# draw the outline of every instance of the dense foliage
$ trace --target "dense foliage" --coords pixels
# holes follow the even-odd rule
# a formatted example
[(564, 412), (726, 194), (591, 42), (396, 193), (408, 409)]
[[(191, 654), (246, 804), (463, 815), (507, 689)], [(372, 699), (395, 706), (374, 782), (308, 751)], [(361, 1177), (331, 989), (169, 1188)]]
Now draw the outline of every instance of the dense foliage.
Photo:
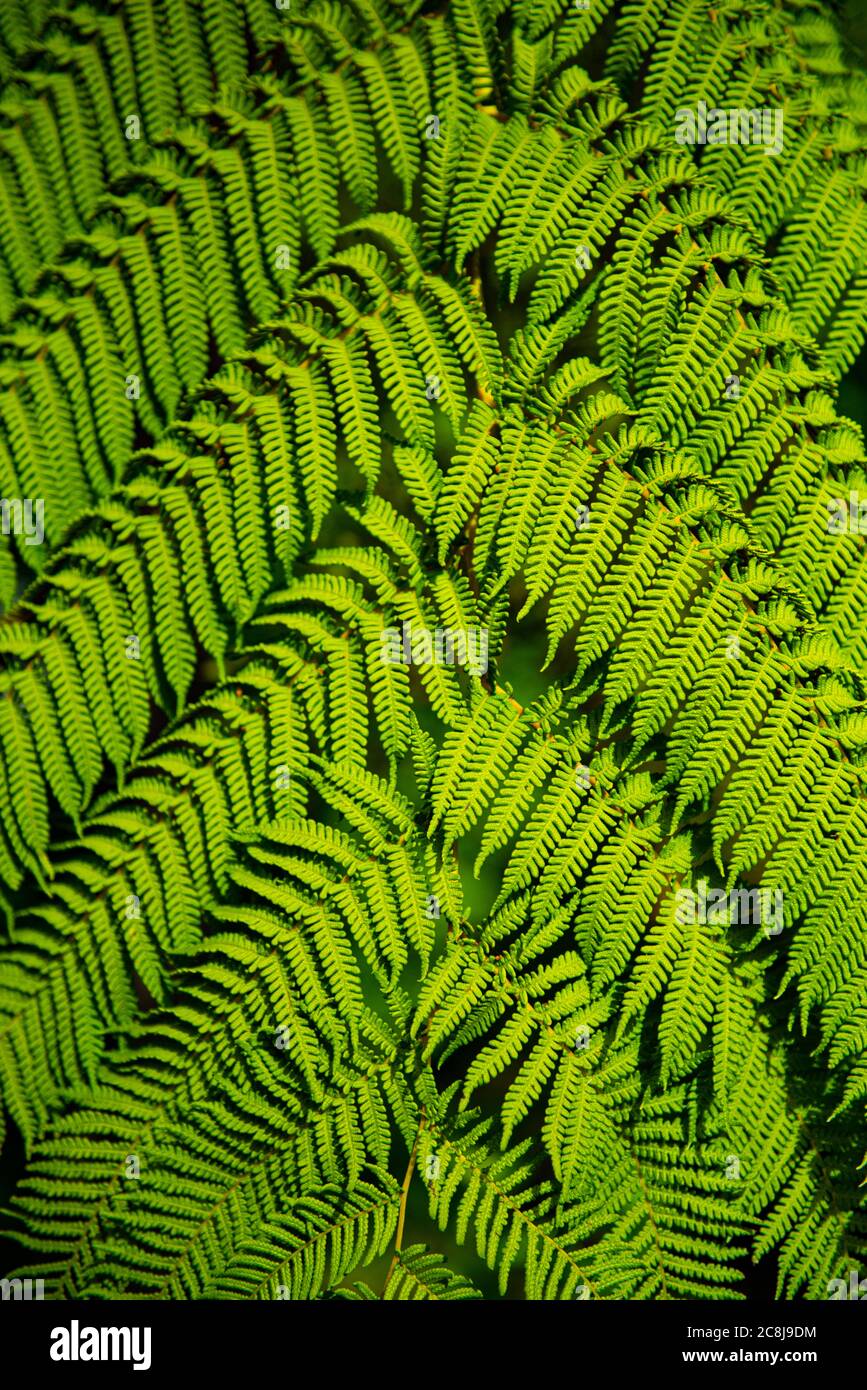
[[(19, 4), (0, 17), (0, 484), (4, 499), (29, 499), (0, 550), (0, 859), (6, 931), (0, 963), (0, 1073), (15, 1186), (5, 1220), (20, 1266), (57, 1297), (264, 1298), (702, 1298), (742, 1296), (763, 1280), (782, 1297), (821, 1298), (865, 1258), (863, 1109), (867, 1095), (867, 559), (857, 497), (867, 498), (867, 457), (858, 425), (838, 413), (836, 391), (867, 336), (867, 89), (827, 3), (530, 0), (133, 0)], [(699, 106), (783, 111), (783, 145), (678, 143), (676, 113)]]

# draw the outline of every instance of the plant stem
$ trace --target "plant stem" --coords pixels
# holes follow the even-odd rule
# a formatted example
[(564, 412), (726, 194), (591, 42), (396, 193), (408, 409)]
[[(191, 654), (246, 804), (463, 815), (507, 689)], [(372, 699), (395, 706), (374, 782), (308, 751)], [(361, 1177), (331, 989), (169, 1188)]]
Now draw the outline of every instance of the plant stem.
[(423, 1112), (410, 1156), (402, 1186), (394, 1251), (387, 1273), (384, 1287), (387, 1288), (397, 1262), (402, 1245), (408, 1195), (409, 1189), (414, 1171), (418, 1145), (424, 1122)]

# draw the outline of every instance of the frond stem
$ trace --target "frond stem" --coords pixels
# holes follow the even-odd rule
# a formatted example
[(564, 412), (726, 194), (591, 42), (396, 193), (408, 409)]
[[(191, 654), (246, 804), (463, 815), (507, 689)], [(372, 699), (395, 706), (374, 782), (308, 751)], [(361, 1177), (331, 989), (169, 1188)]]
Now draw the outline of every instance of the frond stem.
[(415, 1168), (419, 1140), (424, 1126), (424, 1113), (423, 1110), (402, 1184), (394, 1251), (386, 1276), (384, 1288), (387, 1288), (396, 1265), (402, 1246), (409, 1188)]

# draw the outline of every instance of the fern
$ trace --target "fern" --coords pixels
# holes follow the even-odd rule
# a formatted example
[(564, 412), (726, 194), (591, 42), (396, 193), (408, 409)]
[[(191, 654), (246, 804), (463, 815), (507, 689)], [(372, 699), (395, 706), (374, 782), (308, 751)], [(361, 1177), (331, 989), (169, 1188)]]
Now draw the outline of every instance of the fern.
[[(826, 6), (723, 6), (462, 0), (445, 8), (320, 0), (285, 15), (271, 5), (139, 0), (74, 8), (12, 5), (0, 20), (0, 316), (0, 480), (9, 517), (0, 554), (0, 845), (5, 923), (0, 971), (0, 1127), (22, 1136), (5, 1231), (53, 1298), (438, 1300), (750, 1298), (769, 1268), (779, 1297), (819, 1299), (867, 1253), (863, 1187), (867, 1023), (865, 807), (867, 571), (859, 529), (828, 527), (838, 499), (867, 493), (863, 438), (836, 396), (867, 335), (863, 191), (864, 87)], [(784, 112), (780, 162), (748, 144), (678, 145), (674, 113), (700, 102)], [(44, 504), (43, 535), (13, 522), (15, 501)]]

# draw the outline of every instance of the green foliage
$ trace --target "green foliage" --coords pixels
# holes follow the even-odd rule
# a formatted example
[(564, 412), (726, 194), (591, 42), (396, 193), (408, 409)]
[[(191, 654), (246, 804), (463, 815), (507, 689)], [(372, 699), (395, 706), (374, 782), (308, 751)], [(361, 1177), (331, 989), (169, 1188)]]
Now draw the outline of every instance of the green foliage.
[[(43, 499), (44, 544), (9, 526), (0, 553), (0, 862), (5, 924), (0, 971), (0, 1120), (27, 1151), (4, 1222), (53, 1297), (446, 1299), (747, 1298), (769, 1270), (779, 1297), (819, 1298), (867, 1254), (862, 1170), (867, 1039), (867, 565), (860, 533), (827, 525), (837, 499), (867, 493), (867, 457), (858, 425), (836, 411), (836, 387), (867, 339), (866, 90), (824, 5), (466, 0), (444, 7), (316, 0), (285, 13), (264, 0), (12, 6), (0, 21), (0, 317), (0, 485), (5, 499)], [(784, 111), (783, 148), (676, 143), (675, 114), (699, 103)]]

